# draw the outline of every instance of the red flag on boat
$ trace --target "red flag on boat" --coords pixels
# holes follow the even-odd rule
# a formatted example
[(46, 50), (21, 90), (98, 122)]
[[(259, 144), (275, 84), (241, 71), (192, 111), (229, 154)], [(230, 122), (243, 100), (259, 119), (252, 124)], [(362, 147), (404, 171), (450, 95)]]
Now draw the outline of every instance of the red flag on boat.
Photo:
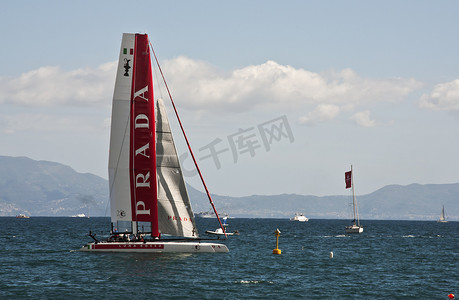
[(345, 177), (346, 189), (351, 188), (352, 186), (352, 171), (347, 171), (349, 172), (345, 172)]

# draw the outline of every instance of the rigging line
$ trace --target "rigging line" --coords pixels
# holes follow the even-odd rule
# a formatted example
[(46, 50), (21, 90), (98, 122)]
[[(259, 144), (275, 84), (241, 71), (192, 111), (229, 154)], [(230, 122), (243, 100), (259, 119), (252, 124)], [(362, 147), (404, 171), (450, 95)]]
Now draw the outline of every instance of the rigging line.
[(160, 95), (161, 99), (164, 99), (163, 94), (161, 87), (162, 86), (158, 83), (160, 82), (159, 77), (157, 73), (157, 68), (153, 67), (154, 72), (155, 74), (156, 82), (157, 82), (156, 84), (158, 88)]
[(221, 227), (226, 237), (227, 237), (226, 232), (219, 217), (218, 213), (213, 202), (210, 194), (206, 185), (203, 177), (193, 153), (189, 142), (182, 124), (180, 119), (174, 102), (163, 73), (155, 52), (153, 47), (151, 41), (149, 41), (151, 50), (153, 54), (160, 73), (161, 75), (167, 91), (176, 116), (182, 132), (189, 150), (194, 163), (206, 192), (207, 196)]

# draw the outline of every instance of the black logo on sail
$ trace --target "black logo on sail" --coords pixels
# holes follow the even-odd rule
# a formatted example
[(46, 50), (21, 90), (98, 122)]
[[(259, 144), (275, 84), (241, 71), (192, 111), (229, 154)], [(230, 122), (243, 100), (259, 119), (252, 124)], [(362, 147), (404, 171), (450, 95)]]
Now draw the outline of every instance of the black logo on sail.
[(123, 60), (125, 61), (124, 66), (125, 71), (124, 76), (129, 76), (129, 71), (131, 68), (130, 64), (129, 66), (130, 60), (126, 58)]

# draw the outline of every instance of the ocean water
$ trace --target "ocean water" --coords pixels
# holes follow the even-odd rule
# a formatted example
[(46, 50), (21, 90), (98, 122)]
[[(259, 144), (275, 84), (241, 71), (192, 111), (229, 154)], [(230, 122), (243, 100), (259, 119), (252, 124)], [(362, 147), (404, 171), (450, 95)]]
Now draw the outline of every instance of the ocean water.
[[(142, 254), (86, 253), (75, 251), (91, 239), (85, 235), (91, 230), (101, 238), (108, 233), (110, 218), (60, 218), (34, 217), (27, 219), (0, 217), (0, 299), (75, 299), (88, 298), (111, 299), (268, 299), (442, 299), (447, 299), (450, 293), (459, 294), (459, 222), (440, 223), (423, 221), (362, 221), (365, 232), (359, 235), (344, 235), (344, 227), (349, 222), (342, 220), (312, 220), (302, 223), (279, 219), (229, 219), (230, 230), (239, 230), (241, 235), (229, 237), (226, 243), (231, 252), (224, 254)], [(198, 219), (198, 226), (202, 237), (205, 230), (217, 228), (217, 221), (210, 219)], [(281, 231), (278, 248), (282, 250), (282, 255), (273, 255), (276, 227)], [(329, 257), (330, 250), (334, 252), (334, 258)]]

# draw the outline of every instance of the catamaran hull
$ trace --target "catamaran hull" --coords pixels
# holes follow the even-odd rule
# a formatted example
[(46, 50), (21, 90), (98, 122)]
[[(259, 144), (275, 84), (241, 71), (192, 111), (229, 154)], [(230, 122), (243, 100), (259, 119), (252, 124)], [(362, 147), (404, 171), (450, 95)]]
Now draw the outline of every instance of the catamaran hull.
[(130, 252), (149, 253), (153, 252), (160, 253), (225, 253), (229, 251), (225, 244), (194, 242), (102, 242), (96, 243), (89, 243), (81, 248), (80, 251), (89, 252)]
[(362, 226), (358, 226), (354, 225), (352, 226), (348, 226), (345, 228), (345, 232), (348, 233), (361, 233), (363, 232), (363, 228)]

